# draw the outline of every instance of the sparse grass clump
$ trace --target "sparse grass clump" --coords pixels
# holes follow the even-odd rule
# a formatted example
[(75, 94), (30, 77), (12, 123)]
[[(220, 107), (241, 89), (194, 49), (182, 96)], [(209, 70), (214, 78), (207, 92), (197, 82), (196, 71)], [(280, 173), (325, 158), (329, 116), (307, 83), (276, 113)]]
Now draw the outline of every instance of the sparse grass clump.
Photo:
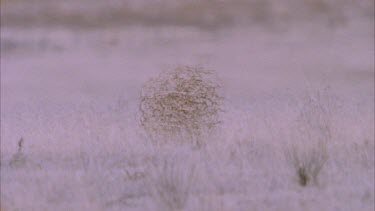
[(9, 163), (11, 167), (21, 167), (25, 165), (26, 161), (26, 157), (23, 152), (22, 149), (23, 149), (24, 141), (22, 137), (18, 142), (18, 149), (17, 153), (15, 153), (12, 157), (12, 158)]
[(329, 143), (332, 138), (332, 119), (331, 115), (332, 111), (332, 99), (327, 95), (327, 91), (323, 92), (320, 91), (313, 94), (310, 94), (305, 97), (303, 104), (292, 131), (292, 143), (286, 153), (287, 159), (292, 165), (298, 179), (299, 184), (302, 186), (308, 185), (311, 181), (316, 184), (318, 181), (318, 176), (325, 164), (328, 158), (327, 144)]
[(221, 110), (222, 102), (222, 98), (219, 93), (220, 84), (216, 76), (214, 71), (205, 69), (201, 67), (191, 66), (180, 66), (170, 71), (164, 72), (157, 77), (153, 78), (146, 83), (142, 89), (140, 103), (141, 121), (141, 125), (150, 137), (155, 138), (162, 138), (163, 140), (174, 139), (177, 137), (183, 137), (191, 140), (195, 140), (201, 136), (205, 132), (211, 131), (220, 123), (219, 114)]
[(287, 155), (288, 160), (291, 162), (295, 171), (298, 181), (301, 186), (306, 186), (312, 182), (317, 185), (318, 180), (318, 176), (322, 169), (328, 158), (328, 154), (327, 152), (326, 145), (321, 142), (317, 145), (313, 146), (308, 146), (303, 149), (299, 148), (295, 146), (291, 148)]
[(173, 156), (168, 158), (164, 158), (161, 162), (150, 166), (151, 173), (150, 178), (150, 192), (152, 197), (154, 201), (161, 210), (174, 211), (180, 210), (184, 210), (189, 198), (191, 190), (192, 185), (194, 181), (194, 177), (195, 165), (190, 163), (185, 160), (179, 159), (175, 156)]

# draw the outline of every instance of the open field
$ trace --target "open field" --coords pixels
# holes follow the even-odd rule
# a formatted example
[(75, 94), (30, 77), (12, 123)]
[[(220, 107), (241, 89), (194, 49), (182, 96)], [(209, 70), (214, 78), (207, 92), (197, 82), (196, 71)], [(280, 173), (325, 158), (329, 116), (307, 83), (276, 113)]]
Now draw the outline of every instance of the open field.
[[(362, 1), (354, 6), (350, 1), (277, 1), (252, 1), (236, 0), (230, 3), (215, 1), (162, 1), (152, 4), (141, 1), (109, 1), (104, 5), (98, 1), (85, 1), (1, 0), (1, 210), (133, 210), (242, 211), (357, 210), (371, 211), (375, 209), (374, 83), (374, 34), (373, 1)], [(200, 132), (200, 146), (183, 139), (187, 137), (172, 136), (169, 141), (151, 138), (141, 125), (140, 99), (142, 87), (163, 71), (172, 70), (180, 65), (199, 66), (216, 71), (221, 86), (220, 94), (223, 98), (223, 109), (219, 114), (220, 124), (210, 133)]]

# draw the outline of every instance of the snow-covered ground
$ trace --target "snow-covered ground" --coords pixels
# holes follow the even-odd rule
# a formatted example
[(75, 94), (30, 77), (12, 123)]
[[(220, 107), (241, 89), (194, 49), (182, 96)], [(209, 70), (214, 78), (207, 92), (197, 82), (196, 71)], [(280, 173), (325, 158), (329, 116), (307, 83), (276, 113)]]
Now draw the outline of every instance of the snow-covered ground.
[[(375, 203), (374, 196), (374, 22), (372, 13), (365, 16), (354, 15), (347, 9), (342, 12), (343, 22), (329, 16), (309, 21), (309, 16), (293, 22), (286, 20), (279, 24), (275, 18), (257, 23), (238, 20), (219, 26), (215, 21), (223, 14), (215, 13), (203, 26), (189, 16), (171, 22), (161, 18), (153, 23), (148, 16), (136, 24), (120, 23), (109, 25), (103, 23), (93, 26), (82, 20), (78, 26), (70, 18), (67, 23), (57, 18), (47, 21), (36, 18), (27, 22), (27, 12), (22, 13), (23, 1), (2, 1), (1, 56), (1, 210), (200, 210), (204, 211), (221, 210), (286, 210), (374, 210)], [(221, 115), (222, 123), (217, 131), (204, 139), (206, 144), (198, 149), (189, 144), (175, 145), (156, 145), (146, 136), (139, 123), (139, 99), (142, 86), (151, 78), (163, 71), (172, 69), (178, 65), (199, 65), (216, 71), (221, 79), (225, 108)], [(299, 122), (299, 115), (308, 112), (304, 106), (318, 94), (324, 96), (318, 105), (329, 111), (329, 117), (322, 113), (331, 133), (326, 142), (327, 159), (316, 181), (303, 186), (298, 181), (298, 171), (289, 157), (294, 145), (303, 144), (295, 150), (316, 151), (314, 140), (322, 136), (318, 131), (301, 132), (295, 128), (305, 127), (315, 120)], [(64, 12), (87, 7), (82, 0), (75, 8), (68, 0)], [(151, 8), (141, 4), (131, 8)], [(113, 7), (121, 1), (110, 1)], [(9, 3), (12, 9), (4, 12)], [(33, 0), (36, 5), (42, 0)]]

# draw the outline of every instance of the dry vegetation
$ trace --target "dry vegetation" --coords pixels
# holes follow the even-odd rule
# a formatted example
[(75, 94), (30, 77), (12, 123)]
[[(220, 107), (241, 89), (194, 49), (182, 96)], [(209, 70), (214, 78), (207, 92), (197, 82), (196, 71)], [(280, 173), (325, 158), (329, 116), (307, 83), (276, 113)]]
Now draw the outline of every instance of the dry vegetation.
[(191, 188), (193, 184), (194, 180), (194, 176), (195, 166), (191, 163), (184, 157), (178, 156), (169, 156), (164, 158), (158, 163), (153, 163), (149, 165), (150, 175), (148, 184), (150, 193), (155, 203), (160, 210), (171, 211), (184, 210), (189, 199), (191, 192)]
[(309, 93), (305, 96), (301, 110), (296, 121), (295, 125), (292, 129), (291, 141), (290, 147), (287, 152), (287, 159), (292, 165), (296, 173), (300, 185), (305, 186), (312, 181), (317, 184), (318, 180), (318, 176), (327, 160), (328, 156), (327, 145), (332, 142), (332, 134), (333, 128), (332, 113), (334, 109), (333, 97), (329, 96), (329, 92), (327, 90), (323, 91), (318, 91), (315, 93)]
[(26, 162), (26, 158), (22, 151), (23, 143), (24, 145), (24, 140), (21, 138), (18, 142), (18, 149), (17, 153), (14, 154), (9, 164), (13, 167), (20, 167), (24, 166)]
[(176, 141), (183, 137), (200, 145), (200, 138), (202, 134), (212, 131), (220, 122), (219, 117), (222, 105), (222, 98), (219, 92), (220, 84), (213, 70), (207, 70), (201, 67), (189, 66), (180, 66), (172, 70), (165, 72), (147, 82), (142, 90), (140, 102), (141, 124), (151, 138), (160, 142), (161, 141), (171, 140)]
[[(367, 17), (373, 18), (373, 0), (354, 1), (348, 0), (283, 0), (277, 1), (255, 0), (188, 0), (184, 1), (166, 0), (135, 6), (129, 3), (143, 1), (113, 0), (2, 0), (2, 44), (7, 44), (4, 52), (23, 44), (56, 43), (63, 50), (42, 52), (41, 47), (31, 51), (28, 46), (2, 57), (1, 148), (1, 210), (129, 210), (192, 211), (271, 210), (374, 211), (374, 166), (375, 162), (373, 69), (372, 46), (373, 41), (372, 20), (361, 19), (346, 28), (327, 30), (326, 25), (342, 26), (351, 19)], [(275, 33), (253, 25), (269, 26), (300, 21), (302, 26), (285, 25), (291, 32)], [(149, 75), (169, 63), (206, 64), (219, 72), (199, 66), (178, 66), (157, 75)], [(242, 24), (252, 23), (250, 27), (228, 27), (220, 31), (203, 31), (189, 26), (209, 29), (237, 23)], [(312, 75), (311, 87), (306, 87), (301, 75), (305, 73)], [(122, 27), (129, 24), (142, 24), (148, 27)], [(329, 84), (333, 88), (321, 90), (321, 83)], [(162, 25), (185, 26), (190, 27), (159, 27)], [(71, 30), (70, 26), (79, 26), (80, 31)], [(92, 26), (94, 31), (80, 26)], [(106, 27), (115, 25), (115, 30)]]

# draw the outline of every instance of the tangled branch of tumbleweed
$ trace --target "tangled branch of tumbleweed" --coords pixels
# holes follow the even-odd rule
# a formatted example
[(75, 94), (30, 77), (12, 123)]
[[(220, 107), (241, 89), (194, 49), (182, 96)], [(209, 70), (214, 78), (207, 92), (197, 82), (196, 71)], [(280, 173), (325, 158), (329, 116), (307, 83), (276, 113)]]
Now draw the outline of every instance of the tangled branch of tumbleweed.
[(220, 123), (219, 116), (222, 104), (222, 98), (219, 93), (220, 83), (214, 71), (195, 66), (180, 66), (172, 70), (164, 72), (158, 76), (148, 81), (144, 86), (141, 93), (140, 105), (141, 119), (141, 125), (150, 137), (167, 139), (179, 137), (196, 138), (202, 135), (204, 131), (209, 131)]

